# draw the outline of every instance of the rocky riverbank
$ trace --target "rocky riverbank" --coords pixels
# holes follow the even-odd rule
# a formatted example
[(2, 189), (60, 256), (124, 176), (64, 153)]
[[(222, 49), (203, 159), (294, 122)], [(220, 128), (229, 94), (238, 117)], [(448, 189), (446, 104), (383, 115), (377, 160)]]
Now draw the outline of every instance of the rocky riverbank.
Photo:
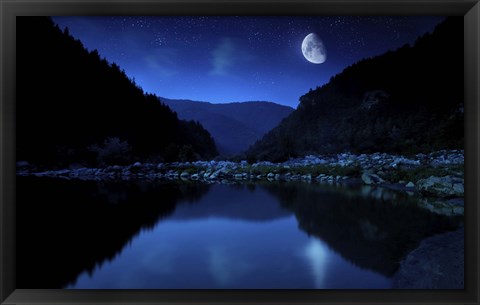
[(420, 245), (416, 249), (409, 253), (401, 263), (399, 270), (394, 277), (394, 288), (409, 289), (464, 289), (464, 228), (463, 226), (453, 232), (450, 232), (433, 236), (422, 241)]
[(43, 171), (36, 170), (34, 166), (25, 161), (17, 162), (17, 174), (21, 176), (54, 177), (68, 179), (97, 180), (130, 180), (134, 179), (199, 181), (205, 183), (218, 183), (241, 182), (247, 180), (286, 181), (302, 181), (310, 183), (325, 183), (330, 184), (355, 183), (392, 188), (417, 193), (425, 197), (444, 198), (448, 199), (457, 198), (462, 198), (464, 193), (464, 181), (463, 174), (464, 150), (444, 150), (426, 154), (419, 154), (408, 158), (404, 156), (383, 153), (363, 154), (358, 155), (349, 153), (344, 153), (330, 156), (312, 155), (301, 158), (292, 159), (282, 163), (273, 163), (264, 161), (250, 164), (246, 161), (237, 162), (227, 161), (208, 161), (161, 163), (137, 163), (122, 166), (116, 165), (94, 168), (85, 167)]

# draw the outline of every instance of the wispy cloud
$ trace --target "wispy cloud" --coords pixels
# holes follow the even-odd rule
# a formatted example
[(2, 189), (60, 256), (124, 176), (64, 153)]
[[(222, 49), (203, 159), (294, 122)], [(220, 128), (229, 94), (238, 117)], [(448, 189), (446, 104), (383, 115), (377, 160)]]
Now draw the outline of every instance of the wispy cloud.
[(212, 53), (212, 62), (213, 66), (209, 73), (210, 75), (219, 76), (224, 76), (232, 74), (232, 68), (239, 64), (244, 63), (252, 59), (254, 57), (250, 54), (242, 47), (241, 40), (235, 38), (229, 37), (223, 37)]
[(160, 77), (170, 77), (176, 75), (178, 72), (176, 60), (176, 51), (173, 49), (164, 49), (160, 50), (156, 50), (149, 54), (144, 56), (144, 62), (149, 70), (154, 73)]

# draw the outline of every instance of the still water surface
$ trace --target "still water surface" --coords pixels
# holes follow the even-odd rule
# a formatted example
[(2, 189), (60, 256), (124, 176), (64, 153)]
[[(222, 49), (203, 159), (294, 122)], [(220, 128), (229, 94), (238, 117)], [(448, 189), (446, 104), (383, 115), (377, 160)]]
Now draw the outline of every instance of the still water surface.
[[(237, 185), (215, 184), (211, 185), (164, 183), (110, 183), (59, 181), (21, 180), (19, 188), (40, 188), (39, 184), (50, 184), (40, 195), (49, 196), (58, 217), (62, 217), (62, 223), (52, 226), (53, 232), (61, 226), (72, 235), (72, 240), (54, 239), (46, 251), (65, 259), (66, 263), (51, 261), (50, 272), (65, 266), (71, 269), (64, 277), (63, 287), (75, 289), (148, 289), (201, 288), (212, 289), (231, 288), (254, 289), (277, 288), (310, 289), (367, 288), (376, 289), (391, 288), (392, 278), (402, 257), (425, 237), (454, 226), (452, 218), (433, 214), (416, 206), (416, 198), (407, 194), (367, 187), (310, 185), (306, 184), (249, 184)], [(82, 262), (73, 268), (69, 265), (74, 260)], [(72, 209), (69, 215), (65, 206), (70, 204)], [(36, 211), (46, 214), (47, 208)], [(63, 195), (54, 197), (55, 190)], [(67, 215), (59, 216), (62, 208)], [(29, 211), (28, 205), (19, 211)]]

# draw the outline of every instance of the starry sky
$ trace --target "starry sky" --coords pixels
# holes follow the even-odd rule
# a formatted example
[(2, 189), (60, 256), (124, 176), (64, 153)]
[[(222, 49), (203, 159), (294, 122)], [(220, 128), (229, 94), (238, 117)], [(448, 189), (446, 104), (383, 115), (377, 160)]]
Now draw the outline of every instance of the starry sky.
[[(62, 29), (68, 27), (71, 35), (80, 40), (88, 50), (97, 49), (100, 55), (112, 63), (116, 63), (146, 92), (173, 99), (186, 99), (216, 103), (255, 101), (269, 101), (297, 108), (300, 96), (315, 88), (328, 82), (330, 78), (348, 66), (364, 58), (379, 55), (389, 50), (394, 50), (408, 43), (412, 44), (419, 36), (434, 29), (446, 17), (438, 16), (241, 16), (87, 16), (61, 16), (51, 18)], [(313, 64), (306, 60), (301, 51), (302, 40), (310, 33), (316, 33), (322, 40), (327, 53), (327, 60), (321, 64)]]

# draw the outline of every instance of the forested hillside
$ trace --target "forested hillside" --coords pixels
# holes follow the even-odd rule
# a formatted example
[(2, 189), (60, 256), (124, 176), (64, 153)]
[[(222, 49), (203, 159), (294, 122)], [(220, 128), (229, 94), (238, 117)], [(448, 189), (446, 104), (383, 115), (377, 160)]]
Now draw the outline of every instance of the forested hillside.
[(463, 19), (459, 17), (449, 17), (436, 27), (433, 33), (428, 33), (418, 39), (413, 46), (406, 45), (395, 51), (390, 51), (380, 56), (361, 60), (330, 79), (328, 83), (300, 97), (300, 103), (297, 109), (279, 125), (249, 149), (248, 154), (250, 159), (264, 159), (277, 161), (313, 153), (335, 153), (347, 151), (358, 153), (384, 152), (405, 154), (445, 149), (463, 148), (464, 129), (463, 131)]
[(141, 160), (165, 161), (203, 159), (211, 158), (217, 154), (215, 144), (209, 133), (198, 123), (179, 120), (176, 113), (167, 106), (161, 103), (155, 95), (147, 94), (129, 78), (119, 66), (102, 58), (96, 50), (90, 51), (86, 50), (80, 41), (73, 38), (66, 29), (62, 31), (47, 17), (17, 17), (17, 56), (16, 104), (17, 160), (23, 160), (40, 165), (61, 167), (73, 164), (117, 164)]

